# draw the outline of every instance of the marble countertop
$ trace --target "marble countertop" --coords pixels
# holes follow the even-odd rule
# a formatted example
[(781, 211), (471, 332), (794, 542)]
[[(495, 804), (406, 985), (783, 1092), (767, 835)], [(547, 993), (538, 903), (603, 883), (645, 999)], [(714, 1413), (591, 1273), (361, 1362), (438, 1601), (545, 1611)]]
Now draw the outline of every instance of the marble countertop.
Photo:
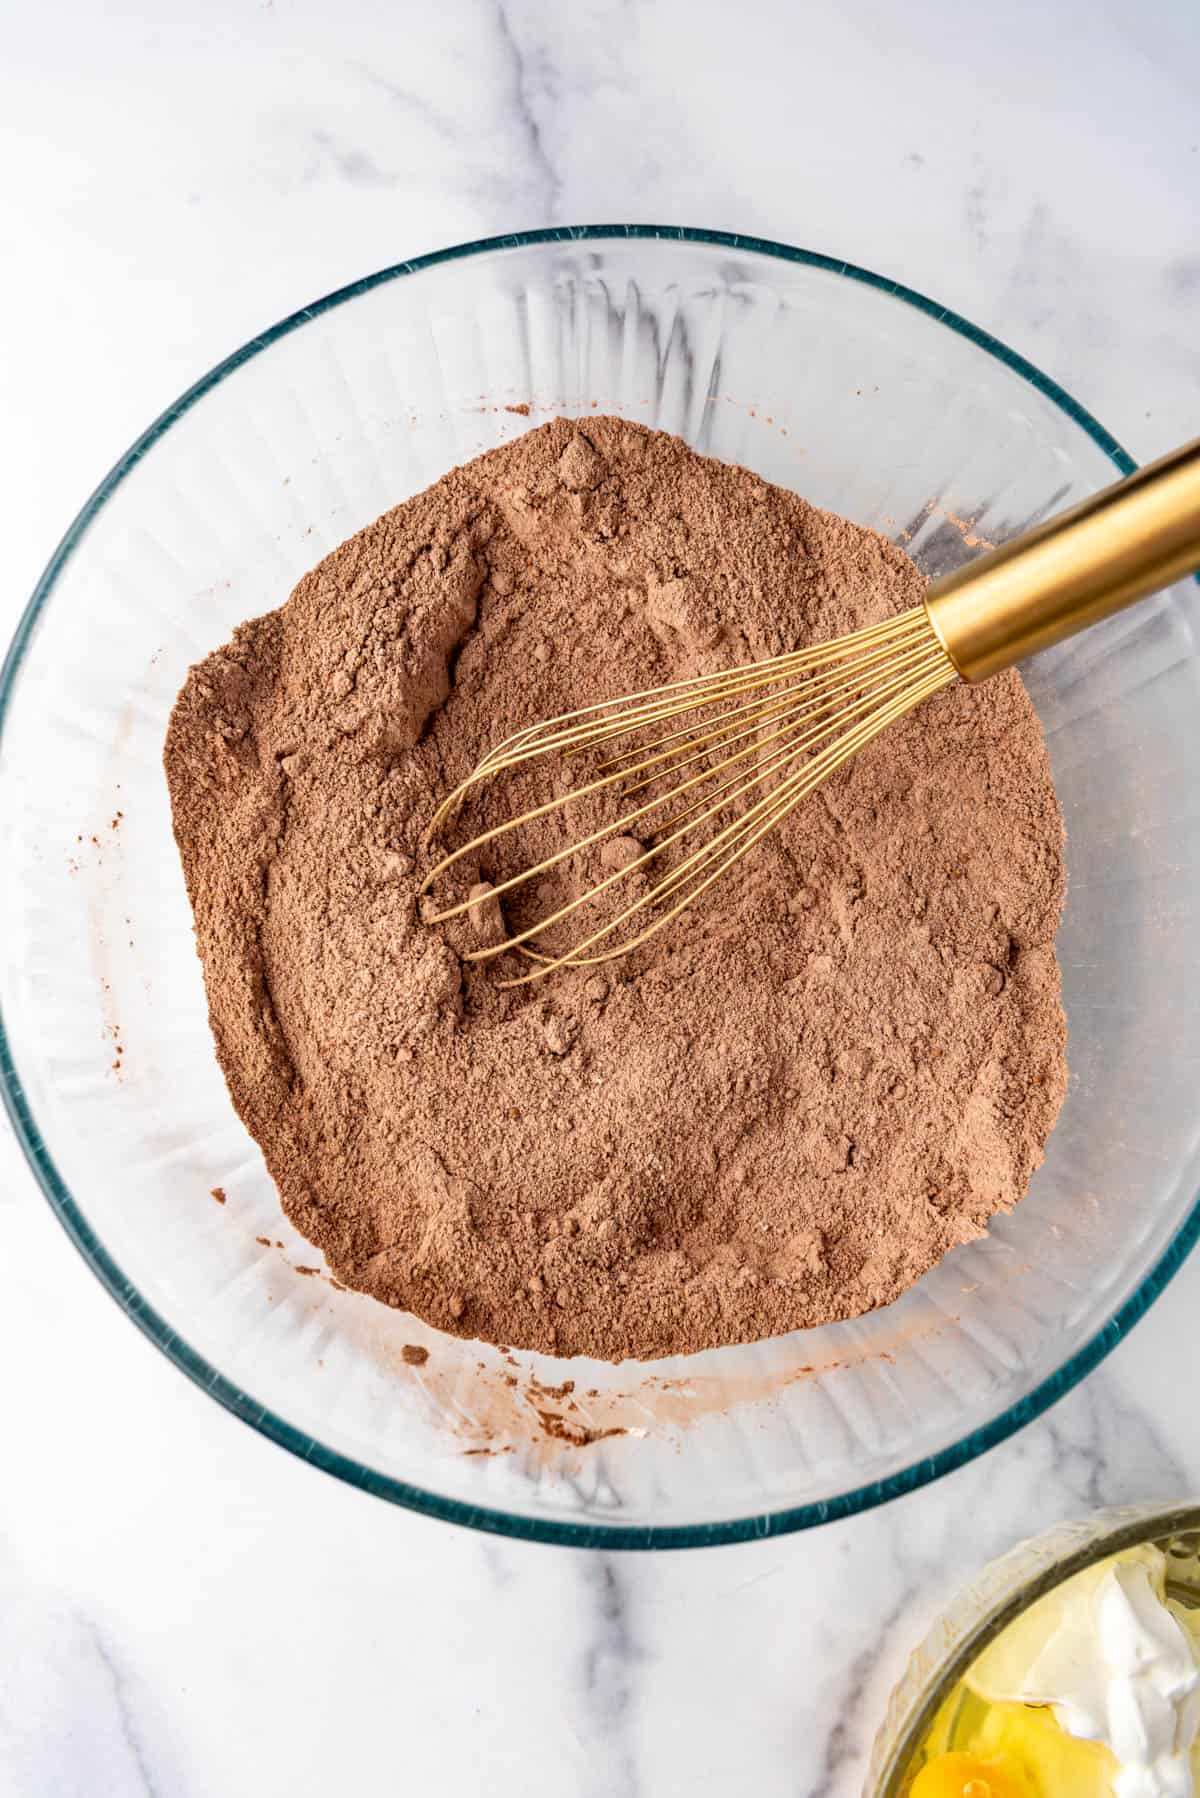
[[(1194, 433), (1200, 413), (1199, 30), (1181, 0), (1150, 0), (1138, 9), (1060, 0), (1052, 46), (1033, 0), (967, 12), (951, 0), (826, 0), (798, 9), (781, 0), (500, 0), (383, 7), (370, 0), (228, 0), (106, 9), (66, 0), (56, 8), (9, 7), (0, 82), (0, 257), (3, 267), (0, 466), (7, 518), (0, 628), (5, 637), (57, 537), (86, 494), (147, 420), (219, 356), (282, 314), (369, 269), (449, 243), (525, 226), (614, 219), (684, 222), (761, 234), (842, 255), (923, 289), (1012, 343), (1074, 392), (1140, 459)], [(182, 1798), (495, 1792), (528, 1798), (673, 1798), (674, 1793), (852, 1798), (888, 1690), (914, 1640), (956, 1582), (1022, 1535), (1102, 1503), (1200, 1491), (1194, 1369), (1200, 1260), (1194, 1258), (1128, 1341), (1048, 1415), (967, 1469), (877, 1512), (802, 1536), (736, 1548), (649, 1557), (573, 1552), (492, 1540), (391, 1509), (289, 1458), (218, 1409), (134, 1332), (66, 1243), (6, 1133), (0, 1141), (0, 1222), (8, 1272), (0, 1319), (6, 1440), (0, 1489), (0, 1791), (21, 1798)]]

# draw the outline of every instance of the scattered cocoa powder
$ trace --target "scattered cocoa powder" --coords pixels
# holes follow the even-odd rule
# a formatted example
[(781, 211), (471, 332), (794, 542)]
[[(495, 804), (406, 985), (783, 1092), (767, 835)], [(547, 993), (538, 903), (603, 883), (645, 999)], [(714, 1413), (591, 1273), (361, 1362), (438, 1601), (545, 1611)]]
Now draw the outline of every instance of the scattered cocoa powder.
[[(610, 695), (769, 655), (879, 619), (920, 599), (921, 575), (892, 543), (656, 432), (597, 416), (582, 429), (561, 418), (457, 470), (343, 544), (302, 580), (284, 607), (252, 622), (190, 673), (171, 718), (165, 761), (219, 1058), (237, 1109), (262, 1147), (287, 1213), (344, 1282), (461, 1336), (615, 1359), (697, 1350), (854, 1315), (886, 1302), (1023, 1195), (1065, 1093), (1064, 1031), (1053, 942), (1063, 891), (1062, 830), (1038, 723), (1018, 676), (947, 690), (864, 752), (671, 927), (623, 960), (502, 991), (496, 964), (459, 959), (523, 915), (492, 896), (506, 875), (566, 842), (577, 821), (559, 812), (464, 872), (470, 911), (452, 925), (428, 925), (415, 895), (428, 862), (421, 835), (437, 800), (498, 740), (524, 724)], [(463, 830), (562, 789), (563, 768), (536, 763), (513, 790), (468, 805)], [(538, 910), (604, 870), (597, 862), (541, 883)], [(603, 862), (637, 859), (630, 838)]]

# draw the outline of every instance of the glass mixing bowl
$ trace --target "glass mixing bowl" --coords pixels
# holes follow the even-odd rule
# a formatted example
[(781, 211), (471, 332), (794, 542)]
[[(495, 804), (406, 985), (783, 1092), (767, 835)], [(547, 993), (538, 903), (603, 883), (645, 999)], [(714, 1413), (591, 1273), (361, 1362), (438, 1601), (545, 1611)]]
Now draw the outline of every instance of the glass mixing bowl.
[(1103, 1509), (1082, 1520), (1060, 1523), (987, 1565), (957, 1594), (912, 1653), (904, 1673), (890, 1697), (887, 1713), (874, 1742), (862, 1798), (903, 1798), (928, 1749), (928, 1740), (936, 1720), (940, 1747), (961, 1745), (963, 1724), (961, 1681), (984, 1650), (1013, 1622), (1056, 1586), (1100, 1561), (1141, 1544), (1157, 1545), (1166, 1557), (1166, 1594), (1194, 1610), (1200, 1603), (1200, 1503), (1186, 1502), (1168, 1506), (1152, 1503)]
[(87, 504), (50, 562), (10, 648), (0, 690), (3, 1085), (11, 1118), (49, 1202), (103, 1283), (173, 1362), (246, 1422), (318, 1465), (391, 1500), (475, 1526), (545, 1540), (624, 1547), (702, 1544), (793, 1530), (881, 1502), (971, 1458), (1037, 1414), (1091, 1368), (1153, 1300), (1200, 1231), (1200, 1153), (1196, 767), (1200, 750), (1198, 659), (1183, 593), (1163, 596), (1038, 659), (1028, 671), (1068, 826), (1069, 897), (1059, 940), (1069, 1024), (1070, 1095), (1027, 1199), (885, 1310), (849, 1323), (649, 1366), (562, 1362), (459, 1342), (329, 1282), (314, 1251), (285, 1224), (259, 1154), (234, 1114), (214, 1058), (160, 759), (167, 716), (188, 665), (225, 640), (239, 620), (279, 605), (299, 576), (339, 541), (458, 462), (560, 413), (615, 412), (663, 429), (901, 540), (931, 576), (1115, 478), (1131, 461), (1076, 403), (1009, 350), (913, 292), (819, 255), (715, 233), (607, 227), (539, 232), (468, 246), (388, 269), (287, 318), (210, 372), (148, 429)]

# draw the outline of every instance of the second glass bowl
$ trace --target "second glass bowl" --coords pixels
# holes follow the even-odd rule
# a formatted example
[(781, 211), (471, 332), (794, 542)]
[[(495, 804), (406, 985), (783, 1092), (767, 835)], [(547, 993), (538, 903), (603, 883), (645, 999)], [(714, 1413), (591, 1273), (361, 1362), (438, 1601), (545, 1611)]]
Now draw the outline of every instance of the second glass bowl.
[(1056, 1587), (1100, 1561), (1148, 1543), (1162, 1550), (1166, 1558), (1167, 1594), (1194, 1610), (1200, 1607), (1200, 1504), (1113, 1506), (1080, 1521), (1064, 1522), (1021, 1544), (983, 1569), (934, 1623), (916, 1649), (889, 1702), (888, 1712), (874, 1744), (863, 1798), (905, 1798), (935, 1719), (940, 1730), (945, 1709), (962, 1712), (957, 1695), (970, 1668), (1008, 1627)]

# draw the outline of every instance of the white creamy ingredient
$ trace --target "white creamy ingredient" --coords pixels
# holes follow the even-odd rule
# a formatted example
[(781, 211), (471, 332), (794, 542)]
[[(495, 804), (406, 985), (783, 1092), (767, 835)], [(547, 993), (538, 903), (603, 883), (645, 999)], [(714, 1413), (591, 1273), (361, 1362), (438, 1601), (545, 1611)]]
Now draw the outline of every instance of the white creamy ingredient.
[(1178, 1619), (1172, 1601), (1160, 1599), (1148, 1568), (1142, 1563), (1114, 1563), (1091, 1597), (1091, 1630), (1058, 1629), (1028, 1673), (1025, 1700), (1052, 1704), (1059, 1725), (1074, 1737), (1101, 1742), (1110, 1749), (1120, 1767), (1113, 1784), (1116, 1798), (1196, 1798), (1189, 1753), (1200, 1732), (1200, 1666), (1191, 1636)]

